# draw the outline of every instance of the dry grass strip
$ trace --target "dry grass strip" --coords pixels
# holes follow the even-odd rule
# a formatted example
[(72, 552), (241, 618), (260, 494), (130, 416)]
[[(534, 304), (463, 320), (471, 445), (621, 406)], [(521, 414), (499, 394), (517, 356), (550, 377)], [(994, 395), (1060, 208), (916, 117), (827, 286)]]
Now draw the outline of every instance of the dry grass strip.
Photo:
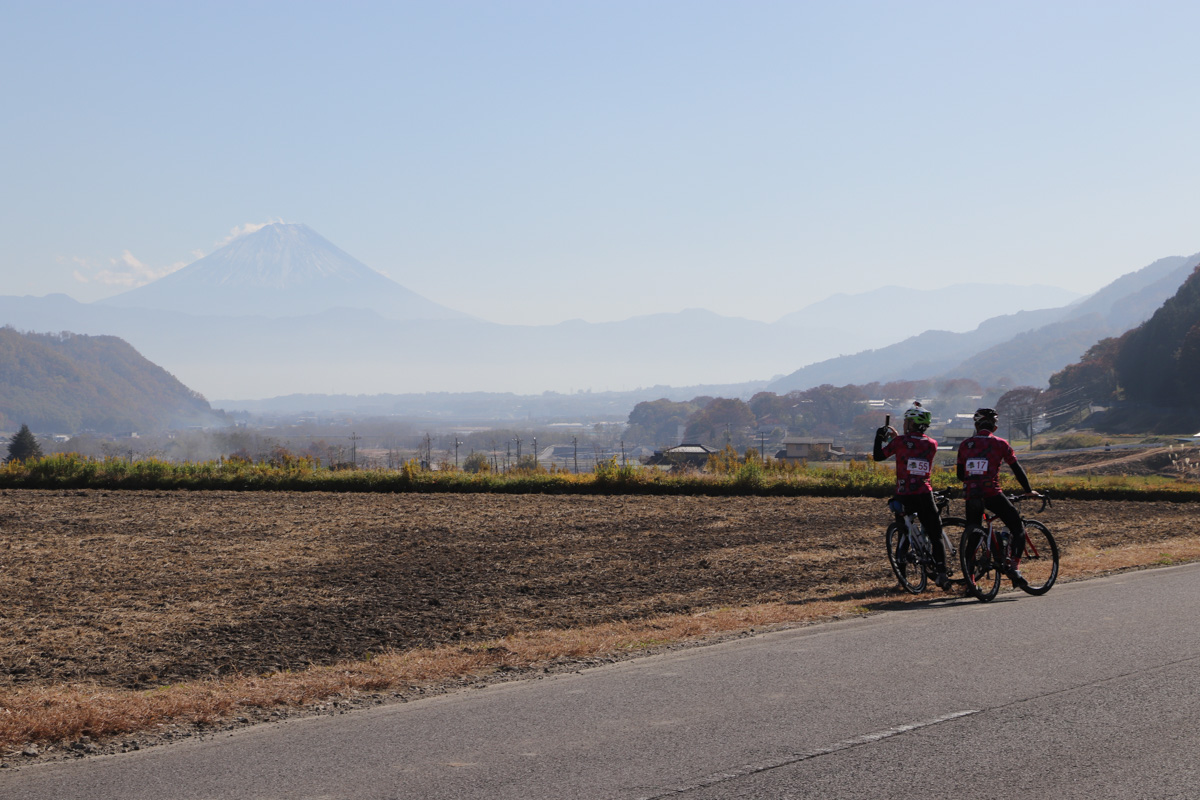
[[(0, 696), (0, 751), (12, 754), (31, 743), (44, 745), (77, 741), (84, 735), (100, 739), (151, 730), (169, 723), (211, 724), (249, 709), (307, 706), (364, 692), (408, 690), (485, 677), (501, 670), (532, 670), (558, 662), (643, 652), (659, 646), (771, 626), (804, 624), (866, 614), (897, 602), (921, 602), (930, 599), (898, 593), (881, 600), (854, 599), (878, 595), (878, 582), (865, 581), (860, 585), (838, 586), (839, 599), (819, 599), (802, 603), (774, 603), (715, 609), (632, 622), (610, 623), (581, 629), (532, 631), (468, 646), (447, 646), (382, 654), (371, 659), (297, 671), (179, 684), (146, 691), (109, 689), (81, 684), (7, 691)], [(1063, 556), (1060, 580), (1077, 580), (1127, 570), (1200, 561), (1200, 539), (1189, 535), (1148, 544), (1101, 549), (1080, 546)]]

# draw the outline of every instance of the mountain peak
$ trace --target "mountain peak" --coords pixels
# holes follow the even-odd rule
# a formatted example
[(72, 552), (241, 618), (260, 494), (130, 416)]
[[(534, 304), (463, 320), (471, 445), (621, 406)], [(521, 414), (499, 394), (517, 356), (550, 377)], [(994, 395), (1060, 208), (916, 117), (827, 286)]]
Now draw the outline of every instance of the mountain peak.
[(355, 259), (303, 224), (273, 223), (239, 237), (210, 255), (195, 262), (176, 273), (202, 284), (281, 289), (329, 279), (348, 281), (385, 277)]
[(273, 223), (239, 237), (214, 252), (173, 273), (151, 283), (97, 302), (102, 305), (146, 308), (196, 314), (279, 317), (318, 314), (337, 308), (369, 310), (388, 318), (402, 320), (467, 318), (465, 315), (424, 298), (369, 267), (338, 248), (307, 225), (295, 223)]

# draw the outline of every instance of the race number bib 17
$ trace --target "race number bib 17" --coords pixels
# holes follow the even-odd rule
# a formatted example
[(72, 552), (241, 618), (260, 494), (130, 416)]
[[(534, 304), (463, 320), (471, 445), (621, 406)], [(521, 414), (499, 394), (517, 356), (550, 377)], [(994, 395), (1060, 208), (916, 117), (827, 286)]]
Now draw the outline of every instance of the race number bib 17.
[(988, 473), (989, 463), (988, 459), (980, 459), (968, 459), (965, 465), (967, 475), (985, 475)]
[(931, 471), (930, 462), (926, 460), (911, 458), (907, 462), (907, 468), (909, 473), (913, 475), (925, 476), (929, 475)]

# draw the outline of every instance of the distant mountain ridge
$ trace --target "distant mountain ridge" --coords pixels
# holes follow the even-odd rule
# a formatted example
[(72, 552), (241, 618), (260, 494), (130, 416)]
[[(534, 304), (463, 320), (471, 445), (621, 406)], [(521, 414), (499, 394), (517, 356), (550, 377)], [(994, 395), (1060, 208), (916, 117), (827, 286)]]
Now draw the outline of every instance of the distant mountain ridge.
[[(1179, 259), (1166, 259), (1119, 280), (1092, 296), (1059, 307), (1017, 311), (1045, 303), (1056, 290), (1040, 287), (953, 286), (927, 292), (889, 287), (820, 301), (773, 323), (724, 316), (700, 308), (634, 317), (615, 322), (590, 323), (575, 320), (549, 326), (500, 325), (471, 317), (421, 297), (347, 255), (304, 225), (274, 224), (247, 235), (161, 280), (96, 303), (81, 304), (66, 296), (26, 297), (0, 296), (0, 322), (21, 329), (119, 336), (148, 358), (211, 397), (269, 398), (295, 394), (411, 394), (478, 392), (528, 394), (547, 390), (572, 395), (578, 390), (623, 392), (646, 386), (730, 385), (763, 382), (780, 392), (827, 383), (843, 385), (946, 376), (974, 369), (1001, 369), (1016, 382), (1038, 383), (1100, 336), (1119, 333), (1146, 317), (1174, 288)], [(990, 291), (1000, 310), (1015, 310), (965, 331), (928, 330), (907, 338), (885, 318), (889, 301), (928, 310), (930, 322), (962, 327), (958, 299)], [(1005, 344), (1040, 330), (1015, 348)], [(978, 354), (997, 348), (981, 367)], [(1000, 371), (979, 381), (991, 385)]]
[[(886, 286), (859, 293), (839, 293), (780, 318), (775, 326), (834, 332), (847, 353), (888, 345), (930, 330), (968, 332), (978, 327), (982, 321), (978, 316), (976, 298), (988, 296), (990, 306), (1002, 314), (1064, 307), (1085, 297), (1080, 293), (1052, 286), (970, 283), (925, 290), (896, 286)], [(866, 324), (887, 309), (904, 309), (906, 314), (890, 316), (886, 325)]]
[(124, 433), (218, 423), (222, 420), (203, 397), (191, 390), (117, 337), (68, 334), (31, 334), (4, 327), (0, 329), (0, 429), (14, 430), (21, 424), (28, 424), (33, 431), (70, 434), (88, 430), (104, 433)]
[(533, 395), (486, 392), (432, 392), (428, 393), (356, 395), (296, 394), (258, 400), (216, 400), (217, 405), (227, 409), (267, 416), (324, 415), (353, 414), (375, 416), (397, 416), (434, 421), (451, 419), (458, 423), (488, 423), (536, 420), (540, 422), (577, 422), (581, 419), (625, 422), (631, 408), (639, 402), (664, 398), (676, 401), (688, 400), (701, 396), (748, 399), (765, 387), (765, 381), (744, 384), (640, 387), (629, 391), (583, 392), (568, 394), (549, 392)]
[(824, 384), (842, 385), (894, 380), (937, 378), (967, 378), (990, 384), (1002, 379), (1012, 385), (1044, 385), (1052, 374), (1079, 358), (1098, 339), (1120, 334), (1150, 317), (1167, 298), (1174, 294), (1200, 260), (1200, 254), (1185, 257), (1168, 257), (1121, 277), (1087, 298), (1063, 307), (996, 317), (986, 320), (976, 330), (962, 333), (931, 330), (889, 346), (811, 364), (772, 382), (767, 389), (779, 393), (807, 389)]
[(1094, 312), (1106, 317), (1115, 325), (1126, 329), (1134, 327), (1152, 316), (1165, 300), (1174, 294), (1200, 260), (1200, 253), (1189, 256), (1173, 256), (1160, 259), (1139, 270), (1123, 275), (1069, 309), (1070, 316), (1081, 317)]
[(388, 319), (465, 320), (469, 316), (426, 299), (350, 256), (305, 225), (274, 223), (238, 238), (213, 253), (151, 283), (96, 302), (100, 306), (160, 310), (210, 316), (264, 316), (273, 318), (321, 313), (338, 308), (356, 308), (373, 311)]
[(964, 362), (979, 352), (1007, 341), (1020, 334), (1052, 322), (1061, 317), (1062, 309), (1044, 309), (1039, 311), (1021, 312), (985, 320), (975, 330), (961, 333), (933, 330), (910, 337), (890, 346), (826, 360), (803, 367), (787, 376), (772, 381), (768, 390), (779, 393), (812, 388), (823, 384), (842, 385), (922, 379), (940, 376), (948, 365)]

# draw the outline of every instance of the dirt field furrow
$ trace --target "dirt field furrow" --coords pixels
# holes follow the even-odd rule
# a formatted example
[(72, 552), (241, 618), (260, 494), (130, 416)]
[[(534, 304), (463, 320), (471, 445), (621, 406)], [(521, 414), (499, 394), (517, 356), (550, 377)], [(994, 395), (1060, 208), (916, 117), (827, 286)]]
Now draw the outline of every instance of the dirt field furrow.
[[(524, 630), (572, 627), (743, 604), (803, 601), (872, 579), (870, 594), (882, 597), (896, 591), (880, 544), (889, 515), (879, 499), (634, 497), (183, 492), (0, 492), (0, 688), (88, 681), (111, 687), (142, 688), (208, 677), (290, 670), (420, 646), (481, 641)], [(1177, 537), (1195, 527), (1200, 505), (1061, 501), (1039, 516), (1056, 534), (1066, 555), (1078, 548), (1100, 549)]]

